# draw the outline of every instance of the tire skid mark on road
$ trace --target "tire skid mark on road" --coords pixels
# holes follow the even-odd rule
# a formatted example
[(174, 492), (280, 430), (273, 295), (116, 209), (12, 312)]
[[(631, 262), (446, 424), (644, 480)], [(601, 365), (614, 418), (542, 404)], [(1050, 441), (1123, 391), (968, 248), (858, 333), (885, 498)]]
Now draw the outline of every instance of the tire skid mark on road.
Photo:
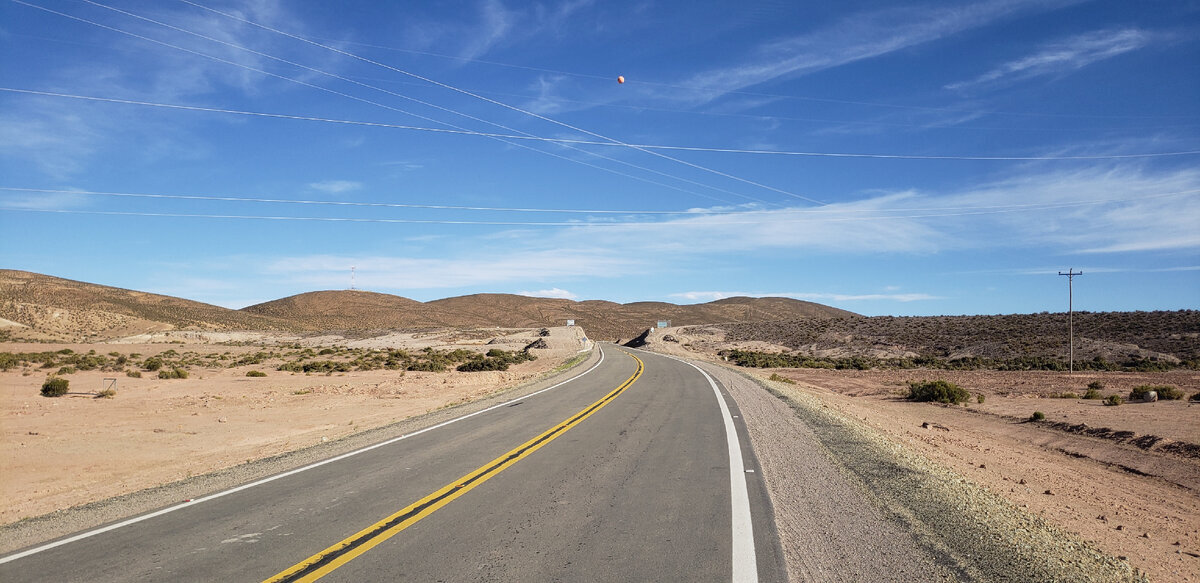
[(561, 423), (503, 455), (441, 488), (409, 506), (275, 575), (267, 579), (263, 583), (306, 582), (315, 581), (416, 523), (560, 436), (609, 403), (637, 381), (644, 371), (644, 363), (634, 355), (626, 353), (638, 363), (634, 374), (611, 392)]

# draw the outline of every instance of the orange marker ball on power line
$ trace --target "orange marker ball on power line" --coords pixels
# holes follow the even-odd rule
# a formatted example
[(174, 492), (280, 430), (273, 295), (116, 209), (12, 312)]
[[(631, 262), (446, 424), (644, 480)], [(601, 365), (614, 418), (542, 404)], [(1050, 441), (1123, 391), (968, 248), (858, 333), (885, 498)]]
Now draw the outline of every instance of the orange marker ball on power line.
[(623, 84), (625, 82), (625, 78), (623, 76), (619, 76), (618, 75), (617, 80), (619, 84)]

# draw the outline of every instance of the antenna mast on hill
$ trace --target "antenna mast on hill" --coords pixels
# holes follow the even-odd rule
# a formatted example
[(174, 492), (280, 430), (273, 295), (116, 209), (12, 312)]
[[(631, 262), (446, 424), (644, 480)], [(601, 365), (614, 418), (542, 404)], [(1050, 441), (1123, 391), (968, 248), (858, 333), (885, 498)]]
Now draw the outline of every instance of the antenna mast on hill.
[(356, 270), (355, 266), (351, 266), (351, 279), (350, 290), (356, 290), (355, 284), (356, 274)]
[(1068, 276), (1069, 288), (1069, 374), (1073, 374), (1074, 351), (1073, 348), (1073, 276), (1082, 275), (1082, 272), (1074, 272), (1073, 268), (1069, 268), (1068, 273), (1058, 272), (1058, 276)]

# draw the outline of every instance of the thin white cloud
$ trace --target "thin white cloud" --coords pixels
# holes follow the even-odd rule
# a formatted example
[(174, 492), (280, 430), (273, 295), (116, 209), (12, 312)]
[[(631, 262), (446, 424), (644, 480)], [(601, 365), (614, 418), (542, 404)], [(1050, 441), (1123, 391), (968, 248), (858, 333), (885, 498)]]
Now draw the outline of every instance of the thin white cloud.
[(954, 8), (919, 6), (894, 7), (855, 15), (825, 28), (805, 34), (760, 45), (753, 58), (731, 66), (725, 66), (698, 73), (680, 84), (696, 90), (691, 98), (707, 102), (732, 91), (736, 91), (782, 77), (807, 74), (879, 56), (940, 39), (962, 31), (986, 25), (1026, 9), (1050, 9), (1070, 2), (1039, 2), (1032, 0), (994, 0), (986, 2), (977, 2)]
[(516, 294), (531, 297), (544, 298), (565, 299), (574, 300), (578, 298), (577, 294), (558, 288), (552, 288), (543, 290), (531, 291), (520, 291)]
[(1033, 54), (1000, 65), (974, 79), (947, 85), (946, 89), (957, 90), (1030, 78), (1036, 76), (1051, 75), (1074, 71), (1100, 61), (1142, 48), (1150, 42), (1150, 35), (1138, 29), (1101, 30), (1075, 36), (1045, 45)]
[(323, 255), (284, 258), (269, 263), (265, 271), (275, 277), (281, 277), (291, 282), (336, 289), (345, 287), (350, 266), (356, 266), (359, 287), (366, 289), (421, 289), (450, 288), (584, 276), (614, 277), (634, 273), (643, 268), (644, 261), (605, 250), (568, 248), (547, 250), (512, 248), (497, 254), (476, 253), (466, 257), (425, 258), (387, 257), (346, 257)]
[(316, 182), (308, 184), (309, 188), (331, 194), (340, 194), (361, 189), (363, 185), (359, 182), (355, 181), (339, 180), (330, 180), (328, 181)]
[(690, 291), (670, 294), (669, 297), (687, 301), (706, 302), (735, 297), (784, 297), (806, 301), (821, 302), (889, 301), (908, 302), (946, 299), (944, 297), (921, 293), (859, 294), (822, 293), (800, 292), (758, 293), (733, 291)]

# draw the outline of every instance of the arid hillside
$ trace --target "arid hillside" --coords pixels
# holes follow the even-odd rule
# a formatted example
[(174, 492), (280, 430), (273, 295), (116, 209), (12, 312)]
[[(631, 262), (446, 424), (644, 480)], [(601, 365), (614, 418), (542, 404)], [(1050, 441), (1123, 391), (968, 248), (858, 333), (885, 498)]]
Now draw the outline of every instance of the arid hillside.
[[(835, 357), (914, 358), (922, 357), (947, 360), (977, 358), (1001, 360), (1019, 358), (1065, 360), (1068, 350), (1068, 316), (1065, 312), (1015, 315), (911, 317), (865, 317), (849, 319), (814, 318), (767, 322), (745, 322), (718, 325), (727, 342), (762, 342), (809, 356)], [(1200, 310), (1142, 312), (1084, 312), (1074, 314), (1075, 356), (1076, 361), (1102, 360), (1117, 363), (1143, 360), (1153, 362), (1161, 360), (1174, 363), (1200, 360)]]
[(70, 280), (17, 270), (0, 270), (0, 317), (19, 326), (3, 326), (11, 336), (39, 340), (70, 341), (91, 341), (140, 333), (176, 329), (215, 330), (247, 329), (264, 330), (286, 330), (292, 328), (287, 322), (184, 299)]
[(235, 310), (177, 298), (11, 270), (0, 270), (0, 331), (12, 339), (87, 342), (167, 330), (329, 332), (359, 332), (404, 329), (461, 328), (522, 328), (559, 326), (572, 319), (596, 340), (630, 339), (663, 319), (677, 326), (734, 322), (755, 322), (819, 317), (827, 319), (857, 318), (856, 314), (818, 304), (783, 298), (731, 298), (704, 304), (680, 305), (658, 302), (617, 303), (605, 301), (577, 301), (502, 294), (480, 294), (423, 302), (387, 294), (356, 290), (308, 292)]

